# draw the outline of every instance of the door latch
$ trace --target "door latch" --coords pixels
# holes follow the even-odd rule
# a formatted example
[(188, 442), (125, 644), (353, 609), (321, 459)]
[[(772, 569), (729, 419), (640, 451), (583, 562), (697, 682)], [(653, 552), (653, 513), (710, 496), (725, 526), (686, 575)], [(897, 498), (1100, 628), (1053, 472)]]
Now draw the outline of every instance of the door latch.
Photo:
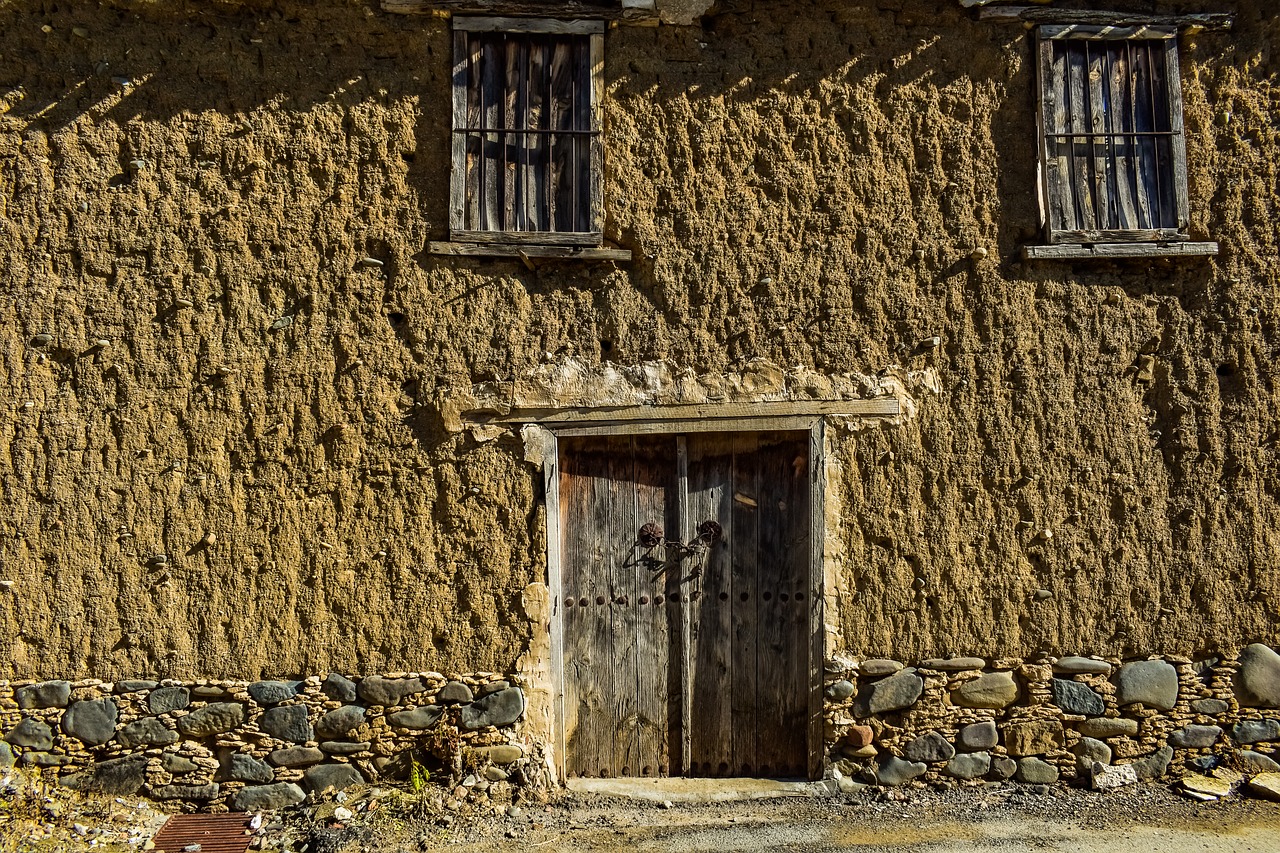
[[(637, 537), (639, 544), (648, 550), (642, 559), (656, 578), (672, 568), (680, 566), (685, 560), (693, 557), (697, 558), (697, 562), (679, 583), (684, 583), (701, 576), (703, 557), (713, 544), (722, 538), (723, 528), (718, 522), (708, 519), (698, 524), (696, 536), (684, 544), (678, 540), (666, 538), (663, 529), (655, 523), (647, 523), (640, 528)], [(661, 561), (652, 554), (660, 546), (664, 546), (666, 559)]]

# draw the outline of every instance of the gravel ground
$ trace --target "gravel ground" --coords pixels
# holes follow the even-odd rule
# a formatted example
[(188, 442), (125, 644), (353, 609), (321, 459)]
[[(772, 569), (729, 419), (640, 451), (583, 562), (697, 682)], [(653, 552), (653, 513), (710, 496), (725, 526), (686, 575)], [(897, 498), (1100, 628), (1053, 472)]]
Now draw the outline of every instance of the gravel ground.
[(1040, 795), (1021, 785), (1002, 784), (940, 792), (914, 791), (897, 800), (877, 791), (826, 799), (786, 799), (699, 805), (660, 805), (591, 795), (560, 794), (544, 805), (526, 803), (496, 814), (369, 818), (342, 828), (311, 828), (306, 837), (293, 840), (309, 843), (307, 853), (390, 853), (443, 850), (483, 853), (500, 850), (613, 851), (692, 853), (734, 851), (983, 851), (1070, 851), (1074, 853), (1273, 853), (1280, 850), (1280, 804), (1238, 797), (1213, 803), (1195, 803), (1161, 785), (1144, 785), (1105, 794), (1064, 789)]

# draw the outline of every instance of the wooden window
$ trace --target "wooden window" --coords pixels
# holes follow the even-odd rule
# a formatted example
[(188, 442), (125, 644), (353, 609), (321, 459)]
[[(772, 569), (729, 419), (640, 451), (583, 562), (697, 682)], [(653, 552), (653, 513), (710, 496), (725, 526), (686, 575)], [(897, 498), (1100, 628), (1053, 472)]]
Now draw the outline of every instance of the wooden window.
[(601, 175), (603, 157), (600, 109), (603, 67), (603, 22), (504, 18), (454, 18), (453, 147), (450, 224), (452, 241), (533, 245), (599, 246), (603, 228)]
[(1174, 27), (1137, 27), (1046, 25), (1039, 28), (1041, 204), (1047, 242), (1081, 244), (1188, 240), (1187, 176), (1176, 33)]

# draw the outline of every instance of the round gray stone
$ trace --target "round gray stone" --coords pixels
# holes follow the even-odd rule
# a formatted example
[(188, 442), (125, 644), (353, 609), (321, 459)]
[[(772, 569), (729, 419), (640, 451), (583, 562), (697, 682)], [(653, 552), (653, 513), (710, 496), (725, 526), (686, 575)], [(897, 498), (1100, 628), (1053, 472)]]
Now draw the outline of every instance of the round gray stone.
[(190, 691), (184, 687), (161, 687), (151, 692), (148, 697), (148, 706), (152, 714), (162, 714), (186, 708), (190, 703)]
[(1137, 776), (1140, 781), (1148, 781), (1162, 777), (1166, 774), (1174, 754), (1173, 748), (1166, 745), (1155, 752), (1131, 762)]
[(905, 669), (869, 685), (860, 693), (859, 716), (865, 716), (908, 708), (915, 704), (923, 692), (924, 680), (911, 669)]
[(247, 689), (251, 697), (257, 703), (264, 706), (275, 705), (293, 698), (297, 695), (296, 683), (281, 681), (260, 681), (249, 685)]
[(173, 743), (179, 739), (178, 733), (166, 727), (162, 721), (154, 717), (144, 717), (125, 725), (116, 736), (119, 743), (126, 748), (135, 748), (139, 746), (148, 746), (165, 745)]
[(965, 726), (958, 732), (958, 741), (961, 748), (971, 751), (977, 751), (988, 750), (995, 747), (998, 742), (998, 731), (994, 721), (983, 721)]
[(353, 730), (364, 724), (366, 713), (365, 707), (352, 705), (347, 705), (325, 713), (318, 721), (315, 728), (319, 737), (327, 739), (340, 739), (345, 737)]
[(152, 690), (158, 686), (158, 682), (153, 680), (143, 679), (127, 679), (116, 682), (115, 687), (115, 693), (126, 693), (146, 691)]
[(1176, 668), (1161, 659), (1129, 663), (1120, 667), (1117, 682), (1116, 701), (1120, 706), (1141, 703), (1144, 707), (1170, 711), (1176, 704), (1179, 684)]
[(212, 703), (176, 720), (177, 729), (182, 735), (192, 738), (200, 738), (227, 732), (243, 724), (246, 718), (246, 710), (244, 705), (239, 703)]
[(174, 775), (182, 775), (194, 772), (199, 769), (199, 765), (195, 762), (183, 756), (172, 753), (168, 753), (162, 756), (161, 761), (162, 765), (167, 772)]
[(1251, 750), (1241, 750), (1237, 755), (1240, 771), (1250, 775), (1262, 773), (1275, 773), (1280, 772), (1280, 764), (1273, 758), (1261, 753)]
[(304, 705), (285, 706), (273, 707), (264, 712), (258, 722), (259, 729), (277, 738), (297, 743), (304, 743), (314, 739), (315, 733), (308, 719), (308, 708)]
[(220, 791), (220, 786), (216, 783), (208, 783), (204, 784), (194, 785), (173, 784), (156, 787), (151, 790), (151, 797), (158, 800), (208, 801), (217, 797)]
[(1280, 740), (1280, 720), (1265, 719), (1263, 720), (1243, 720), (1233, 725), (1232, 736), (1237, 743), (1248, 744)]
[(991, 755), (985, 751), (958, 755), (951, 759), (943, 769), (944, 773), (957, 779), (968, 780), (980, 778), (988, 773), (991, 769)]
[(1012, 778), (1015, 774), (1017, 770), (1017, 763), (1014, 759), (1003, 756), (998, 756), (993, 758), (992, 763), (992, 774), (996, 779), (1006, 780)]
[(1059, 658), (1054, 664), (1052, 668), (1055, 673), (1070, 674), (1110, 674), (1112, 667), (1110, 663), (1089, 658), (1074, 656)]
[(458, 681), (451, 681), (444, 685), (437, 694), (436, 701), (443, 704), (458, 704), (471, 702), (474, 698), (471, 690), (465, 683)]
[(417, 708), (388, 715), (387, 720), (391, 725), (399, 728), (425, 730), (434, 726), (440, 719), (444, 709), (439, 706), (423, 706)]
[(1081, 734), (1099, 739), (1123, 736), (1136, 736), (1139, 729), (1138, 721), (1130, 718), (1108, 717), (1092, 718), (1079, 723), (1078, 728)]
[(1088, 776), (1094, 763), (1109, 765), (1112, 759), (1112, 750), (1105, 742), (1089, 737), (1083, 737), (1071, 748), (1076, 757), (1077, 770), (1081, 775)]
[(420, 678), (391, 679), (378, 676), (369, 676), (360, 681), (357, 692), (360, 698), (372, 705), (392, 706), (400, 704), (405, 697), (424, 691), (427, 684)]
[(69, 682), (61, 680), (55, 680), (34, 684), (19, 688), (13, 693), (19, 709), (25, 710), (60, 707), (66, 707), (70, 698), (71, 687)]
[(355, 682), (335, 672), (330, 672), (320, 687), (326, 696), (337, 701), (349, 704), (355, 702), (357, 698), (357, 690)]
[(309, 789), (314, 792), (319, 793), (329, 789), (340, 791), (353, 786), (361, 784), (365, 781), (359, 772), (350, 764), (338, 764), (324, 764), (309, 768), (304, 774), (304, 779)]
[(853, 696), (856, 689), (854, 683), (846, 679), (842, 679), (827, 686), (826, 691), (826, 696), (834, 701), (843, 701)]
[(1202, 749), (1212, 746), (1222, 733), (1222, 729), (1217, 726), (1189, 725), (1169, 735), (1168, 741), (1170, 745), (1176, 748)]
[(1015, 702), (1018, 696), (1018, 686), (1011, 672), (994, 672), (982, 675), (959, 686), (953, 693), (953, 701), (962, 707), (988, 709), (1002, 709)]
[(892, 755), (884, 754), (877, 759), (875, 772), (877, 784), (888, 786), (895, 786), (903, 784), (927, 772), (927, 764), (907, 761)]
[(119, 711), (114, 701), (105, 699), (79, 701), (72, 703), (63, 716), (62, 727), (64, 731), (89, 746), (96, 746), (106, 743), (114, 736)]
[(223, 772), (228, 779), (245, 782), (264, 783), (271, 782), (274, 778), (274, 770), (265, 762), (253, 756), (243, 753), (232, 753), (223, 760)]
[(1255, 643), (1246, 647), (1241, 654), (1239, 660), (1240, 666), (1235, 678), (1235, 687), (1237, 698), (1242, 706), (1251, 707), (1280, 708), (1280, 655), (1266, 645)]
[(511, 685), (509, 681), (505, 680), (495, 680), (481, 685), (476, 688), (476, 696), (481, 697), (503, 690), (508, 689)]
[(304, 766), (318, 763), (324, 760), (325, 756), (321, 750), (311, 747), (295, 746), (274, 750), (268, 756), (268, 760), (277, 766), (288, 767)]
[(942, 659), (930, 659), (921, 663), (920, 667), (941, 671), (954, 672), (984, 669), (987, 663), (983, 658), (971, 657), (955, 657)]
[(326, 753), (337, 755), (350, 755), (368, 751), (371, 747), (371, 742), (324, 741), (319, 744), (319, 748)]
[(301, 803), (306, 799), (306, 795), (298, 785), (290, 782), (275, 783), (275, 784), (247, 787), (238, 792), (233, 801), (234, 810), (242, 812), (251, 812), (278, 809)]
[(524, 756), (524, 751), (519, 745), (505, 744), (474, 748), (473, 752), (480, 761), (487, 760), (495, 764), (509, 764), (519, 760)]
[(6, 742), (30, 750), (47, 751), (53, 747), (53, 731), (44, 721), (36, 718), (30, 717), (20, 721), (5, 737)]
[(1050, 689), (1053, 702), (1066, 713), (1085, 716), (1098, 716), (1105, 713), (1105, 702), (1096, 692), (1086, 685), (1072, 680), (1053, 678), (1050, 684)]
[(1016, 776), (1017, 780), (1029, 784), (1053, 784), (1059, 779), (1059, 769), (1054, 765), (1034, 757), (1025, 757), (1018, 760)]
[(481, 698), (461, 707), (460, 720), (463, 729), (476, 730), (490, 726), (500, 726), (509, 725), (517, 721), (525, 711), (525, 701), (523, 693), (519, 688), (510, 688)]
[(15, 758), (10, 744), (0, 740), (0, 770), (11, 768), (15, 765)]
[(1225, 713), (1229, 710), (1229, 703), (1224, 700), (1211, 698), (1193, 700), (1190, 704), (1191, 710), (1196, 713), (1212, 716), (1216, 716)]
[(862, 662), (859, 666), (859, 670), (862, 674), (873, 677), (880, 676), (891, 675), (903, 669), (903, 664), (895, 660), (887, 659), (871, 659)]
[(903, 751), (903, 757), (910, 761), (917, 762), (934, 762), (945, 761), (952, 758), (955, 754), (955, 749), (947, 739), (936, 731), (927, 733), (916, 738), (906, 745)]
[(97, 762), (85, 771), (61, 778), (60, 783), (65, 786), (79, 791), (93, 791), (114, 795), (131, 795), (137, 793), (145, 782), (148, 759), (146, 755), (139, 754)]

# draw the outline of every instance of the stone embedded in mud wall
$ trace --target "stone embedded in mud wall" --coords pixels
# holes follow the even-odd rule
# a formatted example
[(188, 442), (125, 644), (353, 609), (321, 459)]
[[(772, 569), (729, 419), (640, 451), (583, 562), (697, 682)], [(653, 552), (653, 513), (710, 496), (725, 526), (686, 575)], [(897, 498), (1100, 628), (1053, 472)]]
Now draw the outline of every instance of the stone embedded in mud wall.
[[(1273, 651), (1250, 646), (1237, 657), (1227, 654), (1199, 661), (1183, 658), (1128, 661), (1073, 657), (991, 661), (989, 672), (958, 665), (980, 659), (937, 658), (898, 670), (875, 659), (828, 670), (825, 715), (830, 761), (843, 776), (878, 784), (964, 784), (975, 780), (1017, 778), (1039, 785), (1058, 778), (1089, 785), (1133, 778), (1150, 781), (1192, 765), (1208, 767), (1225, 761), (1249, 773), (1263, 773), (1280, 764), (1280, 713), (1248, 704), (1265, 698)], [(897, 689), (891, 679), (915, 679), (911, 691)]]
[(509, 785), (508, 778), (527, 780), (541, 775), (523, 767), (538, 751), (516, 741), (512, 728), (525, 714), (524, 692), (509, 679), (486, 673), (449, 679), (435, 672), (350, 679), (335, 673), (296, 681), (164, 683), (148, 680), (0, 684), (0, 730), (3, 755), (30, 768), (42, 768), (66, 786), (112, 794), (142, 793), (153, 798), (213, 808), (266, 808), (300, 802), (305, 796), (407, 771), (411, 762), (399, 758), (423, 750), (422, 731), (448, 726), (453, 733), (445, 737), (464, 746), (488, 782)]
[(1280, 708), (1280, 654), (1262, 644), (1251, 644), (1240, 655), (1240, 666), (1236, 681), (1236, 692), (1241, 705), (1249, 707)]

